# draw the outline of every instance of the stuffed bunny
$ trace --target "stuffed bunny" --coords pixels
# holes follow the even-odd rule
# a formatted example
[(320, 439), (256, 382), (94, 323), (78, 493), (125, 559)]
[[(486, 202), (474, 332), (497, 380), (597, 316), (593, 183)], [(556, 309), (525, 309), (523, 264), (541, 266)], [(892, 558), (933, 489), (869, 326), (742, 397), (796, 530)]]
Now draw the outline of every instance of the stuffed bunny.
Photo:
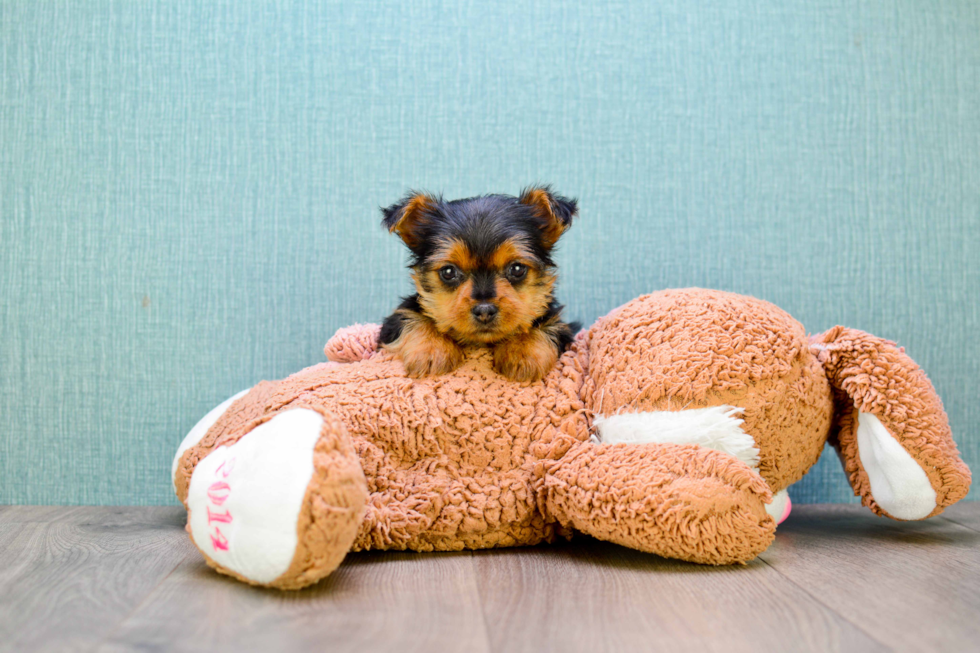
[(176, 493), (188, 510), (187, 530), (211, 567), (249, 583), (286, 589), (310, 586), (333, 571), (349, 551), (384, 549), (430, 551), (530, 545), (582, 533), (661, 556), (714, 565), (748, 562), (768, 547), (788, 507), (785, 489), (811, 469), (828, 440), (838, 451), (855, 493), (876, 514), (911, 521), (935, 515), (967, 494), (971, 477), (955, 446), (942, 405), (926, 375), (894, 343), (840, 326), (808, 339), (802, 326), (781, 309), (761, 300), (718, 291), (689, 289), (664, 291), (640, 297), (611, 312), (579, 335), (543, 381), (519, 384), (496, 374), (487, 349), (469, 349), (465, 363), (450, 374), (410, 379), (397, 359), (377, 348), (378, 325), (343, 328), (326, 344), (327, 361), (275, 382), (263, 382), (221, 404), (196, 425), (181, 444), (172, 468)]

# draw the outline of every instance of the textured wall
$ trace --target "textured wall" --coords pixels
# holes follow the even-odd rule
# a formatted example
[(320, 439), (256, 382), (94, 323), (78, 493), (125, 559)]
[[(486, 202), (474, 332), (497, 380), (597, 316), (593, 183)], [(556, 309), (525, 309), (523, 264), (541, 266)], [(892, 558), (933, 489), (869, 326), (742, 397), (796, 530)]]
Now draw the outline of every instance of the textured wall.
[[(381, 319), (406, 289), (403, 251), (379, 228), (377, 208), (412, 186), (463, 196), (489, 191), (514, 192), (532, 180), (548, 181), (581, 200), (581, 220), (564, 240), (562, 295), (571, 316), (588, 321), (646, 290), (696, 285), (749, 293), (784, 306), (814, 332), (842, 323), (897, 340), (928, 370), (946, 403), (961, 450), (980, 469), (980, 343), (980, 3), (956, 2), (811, 0), (522, 3), (519, 12), (476, 2), (338, 2), (295, 4), (177, 0), (167, 3), (10, 1), (0, 3), (0, 503), (170, 503), (170, 457), (185, 431), (212, 405), (263, 378), (277, 378), (322, 359), (322, 343), (339, 325)], [(849, 490), (833, 454), (793, 490), (797, 501), (847, 500)]]

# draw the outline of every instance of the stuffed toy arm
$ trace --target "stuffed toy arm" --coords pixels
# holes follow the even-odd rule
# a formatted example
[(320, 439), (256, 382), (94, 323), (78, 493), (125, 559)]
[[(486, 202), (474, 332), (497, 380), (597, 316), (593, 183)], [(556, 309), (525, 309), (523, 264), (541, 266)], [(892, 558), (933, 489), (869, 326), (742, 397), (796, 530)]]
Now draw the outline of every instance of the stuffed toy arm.
[(773, 498), (766, 482), (745, 464), (729, 455), (694, 445), (662, 444), (618, 444), (606, 445), (584, 442), (576, 446), (548, 468), (544, 484), (544, 503), (547, 514), (561, 524), (601, 539), (663, 556), (716, 565), (746, 562), (765, 550), (774, 539), (775, 521), (766, 513), (765, 504)]
[(339, 363), (352, 363), (371, 358), (377, 351), (381, 326), (377, 324), (355, 324), (340, 329), (329, 339), (324, 348), (324, 353), (329, 361)]

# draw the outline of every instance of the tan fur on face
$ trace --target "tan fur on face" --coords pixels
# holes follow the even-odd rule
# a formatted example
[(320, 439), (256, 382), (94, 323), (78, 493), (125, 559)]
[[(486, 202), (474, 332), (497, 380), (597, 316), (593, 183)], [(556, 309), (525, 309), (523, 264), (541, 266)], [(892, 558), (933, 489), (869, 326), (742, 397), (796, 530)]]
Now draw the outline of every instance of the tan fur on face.
[(498, 297), (497, 301), (503, 324), (510, 326), (509, 334), (522, 333), (530, 329), (534, 321), (546, 313), (556, 279), (553, 273), (540, 271), (530, 268), (524, 282), (516, 287), (512, 286), (505, 278), (498, 279), (496, 287)]
[(490, 257), (488, 263), (490, 267), (499, 271), (504, 271), (508, 265), (514, 262), (519, 262), (531, 268), (534, 268), (534, 258), (525, 244), (516, 240), (509, 240), (500, 245), (493, 253)]
[(518, 200), (522, 203), (528, 205), (533, 209), (538, 218), (542, 220), (545, 225), (542, 231), (545, 244), (549, 247), (553, 246), (568, 227), (560, 222), (554, 214), (551, 203), (551, 197), (548, 192), (542, 189), (534, 188), (525, 191)]
[[(444, 243), (431, 255), (426, 263), (426, 267), (430, 270), (437, 270), (448, 264), (455, 265), (468, 274), (480, 268), (480, 261), (461, 240), (453, 239)], [(508, 240), (501, 244), (491, 255), (485, 263), (486, 267), (502, 274), (508, 265), (515, 262), (519, 262), (531, 268), (535, 268), (535, 259), (526, 245), (518, 240)]]
[[(472, 309), (479, 301), (472, 298), (472, 280), (468, 279), (455, 289), (446, 286), (439, 277), (439, 269), (448, 264), (455, 265), (468, 275), (481, 264), (461, 241), (451, 241), (439, 250), (425, 265), (415, 269), (413, 277), (421, 306), (438, 331), (449, 336), (461, 344), (492, 344), (517, 334), (527, 332), (536, 319), (546, 312), (556, 280), (553, 272), (536, 268), (533, 259), (520, 242), (508, 241), (501, 245), (486, 262), (498, 275), (495, 284), (496, 297), (492, 300), (500, 310), (496, 328), (489, 331), (481, 328), (472, 315)], [(528, 267), (527, 277), (515, 287), (504, 276), (505, 267), (514, 262), (520, 262)]]
[(431, 320), (408, 311), (402, 312), (408, 318), (398, 339), (384, 347), (401, 359), (408, 376), (419, 378), (431, 374), (445, 374), (454, 370), (463, 362), (465, 355), (460, 346), (450, 338), (438, 332)]
[(416, 232), (419, 226), (425, 221), (426, 217), (435, 205), (435, 200), (425, 194), (420, 194), (411, 198), (405, 205), (397, 222), (391, 227), (390, 231), (395, 233), (411, 248), (415, 247), (419, 242)]

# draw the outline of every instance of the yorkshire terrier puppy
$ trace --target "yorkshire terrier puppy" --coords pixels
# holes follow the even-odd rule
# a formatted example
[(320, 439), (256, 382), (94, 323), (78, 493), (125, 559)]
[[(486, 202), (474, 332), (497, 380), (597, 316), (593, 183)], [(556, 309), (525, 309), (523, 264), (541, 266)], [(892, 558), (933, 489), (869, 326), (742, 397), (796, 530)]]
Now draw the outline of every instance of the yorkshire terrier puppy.
[(490, 346), (496, 371), (517, 382), (538, 381), (548, 372), (572, 340), (579, 326), (561, 321), (562, 306), (555, 300), (556, 267), (550, 253), (577, 213), (576, 201), (555, 195), (547, 187), (526, 189), (520, 196), (490, 195), (450, 201), (424, 194), (411, 194), (383, 211), (383, 225), (402, 239), (414, 256), (410, 265), (416, 290), (383, 323), (378, 344), (400, 358), (409, 376), (449, 373), (464, 361), (463, 345)]

